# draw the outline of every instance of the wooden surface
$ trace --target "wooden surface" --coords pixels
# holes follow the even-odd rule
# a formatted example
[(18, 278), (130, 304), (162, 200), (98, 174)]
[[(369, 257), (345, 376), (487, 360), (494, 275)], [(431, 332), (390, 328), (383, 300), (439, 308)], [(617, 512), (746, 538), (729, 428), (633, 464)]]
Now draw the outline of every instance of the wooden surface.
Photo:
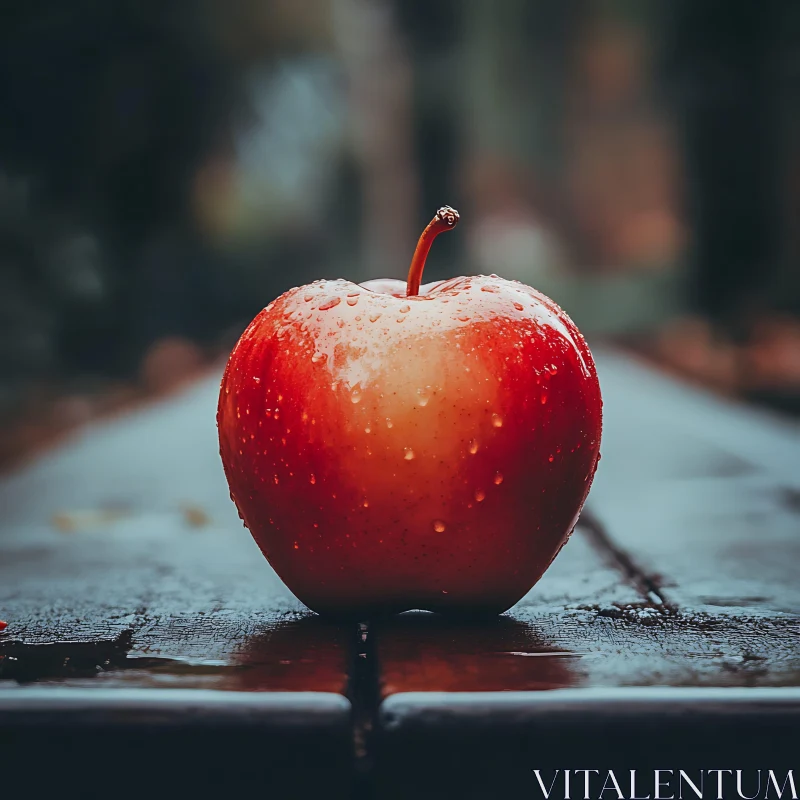
[[(216, 375), (163, 403), (98, 425), (0, 482), (0, 615), (10, 626), (0, 638), (0, 747), (15, 747), (20, 759), (45, 745), (66, 760), (75, 729), (83, 729), (96, 748), (124, 738), (132, 754), (147, 749), (160, 736), (197, 752), (196, 793), (251, 783), (293, 788), (286, 796), (303, 796), (324, 786), (328, 796), (449, 796), (490, 796), (499, 770), (507, 779), (504, 791), (527, 789), (530, 771), (574, 745), (590, 758), (605, 730), (616, 729), (632, 768), (649, 757), (635, 726), (646, 719), (649, 739), (679, 761), (735, 741), (753, 749), (748, 730), (800, 749), (800, 580), (800, 435), (796, 426), (731, 405), (668, 380), (613, 351), (599, 351), (598, 364), (605, 401), (605, 433), (597, 479), (579, 528), (543, 579), (512, 611), (497, 620), (455, 624), (422, 612), (360, 627), (327, 623), (304, 611), (275, 576), (238, 520), (219, 464), (214, 423)], [(264, 774), (247, 769), (242, 754), (252, 751)], [(459, 768), (458, 754), (471, 753), (472, 771)], [(543, 751), (542, 738), (554, 725), (559, 733)], [(214, 752), (230, 769), (211, 770)], [(166, 755), (160, 768), (177, 770)]]

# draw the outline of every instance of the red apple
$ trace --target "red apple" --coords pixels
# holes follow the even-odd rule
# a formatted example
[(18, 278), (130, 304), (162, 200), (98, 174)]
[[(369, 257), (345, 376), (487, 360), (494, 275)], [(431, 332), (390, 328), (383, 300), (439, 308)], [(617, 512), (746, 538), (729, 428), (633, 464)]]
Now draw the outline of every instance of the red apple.
[(232, 351), (222, 382), (218, 412), (221, 454), (233, 500), (258, 545), (285, 584), (301, 601), (319, 613), (360, 616), (422, 608), (437, 612), (500, 613), (515, 603), (537, 582), (570, 535), (590, 487), (598, 461), (601, 430), (601, 396), (592, 356), (576, 326), (554, 302), (528, 286), (493, 276), (462, 277), (418, 287), (432, 238), (456, 224), (459, 215), (445, 206), (424, 231), (415, 253), (408, 281), (320, 281), (290, 290), (269, 304), (252, 322)]

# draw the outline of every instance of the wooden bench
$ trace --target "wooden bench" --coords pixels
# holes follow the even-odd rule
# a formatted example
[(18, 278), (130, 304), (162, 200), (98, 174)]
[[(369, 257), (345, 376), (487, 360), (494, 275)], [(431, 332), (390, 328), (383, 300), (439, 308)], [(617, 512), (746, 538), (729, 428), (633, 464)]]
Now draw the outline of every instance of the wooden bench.
[(797, 769), (800, 764), (800, 438), (798, 427), (674, 383), (617, 351), (597, 352), (605, 403), (605, 433), (597, 479), (577, 532), (539, 584), (509, 613), (494, 621), (455, 624), (429, 614), (410, 613), (373, 626), (331, 624), (305, 612), (276, 577), (238, 521), (219, 462), (214, 419), (218, 377), (208, 378), (168, 401), (99, 424), (0, 482), (0, 616), (10, 623), (0, 642), (0, 788), (21, 785), (29, 797), (208, 796), (247, 790), (265, 797), (495, 797), (517, 792), (541, 798), (533, 769), (551, 777), (556, 769)]

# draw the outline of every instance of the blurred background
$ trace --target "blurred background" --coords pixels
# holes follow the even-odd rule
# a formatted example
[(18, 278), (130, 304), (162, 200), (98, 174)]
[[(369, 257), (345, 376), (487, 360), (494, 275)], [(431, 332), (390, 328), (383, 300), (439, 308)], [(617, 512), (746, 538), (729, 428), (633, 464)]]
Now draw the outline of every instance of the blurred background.
[(322, 277), (404, 277), (420, 230), (442, 203), (453, 205), (463, 214), (458, 234), (437, 240), (425, 280), (486, 271), (527, 282), (555, 298), (593, 341), (608, 339), (718, 392), (798, 415), (800, 401), (800, 4), (789, 0), (135, 0), (31, 0), (0, 4), (0, 468), (76, 426), (161, 393), (220, 363), (251, 317), (284, 289)]

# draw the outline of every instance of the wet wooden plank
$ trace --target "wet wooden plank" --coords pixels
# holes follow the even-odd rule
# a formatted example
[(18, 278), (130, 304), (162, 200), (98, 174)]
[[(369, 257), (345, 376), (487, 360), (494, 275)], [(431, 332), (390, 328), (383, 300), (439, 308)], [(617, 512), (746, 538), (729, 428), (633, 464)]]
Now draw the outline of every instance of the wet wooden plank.
[(214, 376), (173, 399), (91, 429), (0, 482), (0, 616), (10, 624), (0, 639), (0, 747), (5, 765), (0, 783), (8, 790), (35, 779), (36, 796), (167, 796), (206, 796), (258, 789), (274, 796), (349, 796), (352, 782), (352, 711), (347, 692), (350, 628), (323, 622), (303, 609), (279, 581), (238, 520), (219, 461), (214, 420), (218, 380)]
[(350, 733), (350, 704), (341, 694), (312, 692), (236, 692), (195, 689), (151, 689), (57, 688), (36, 686), (0, 694), (0, 743), (4, 767), (0, 784), (7, 796), (82, 798), (93, 797), (212, 797), (249, 794), (256, 790), (265, 797), (350, 797), (352, 788), (352, 739)]
[[(145, 518), (94, 532), (54, 533), (50, 544), (4, 552), (0, 569), (3, 613), (10, 627), (0, 642), (0, 658), (15, 659), (0, 663), (0, 678), (114, 686), (179, 686), (202, 688), (343, 692), (346, 684), (348, 630), (305, 613), (282, 586), (241, 528), (186, 530), (177, 519), (156, 521)], [(0, 692), (10, 685), (0, 679)]]
[[(683, 770), (698, 784), (705, 781), (703, 797), (737, 797), (734, 770), (744, 770), (747, 795), (753, 798), (758, 769), (763, 770), (761, 797), (771, 768), (782, 785), (789, 770), (796, 770), (800, 733), (800, 689), (683, 689), (652, 687), (631, 689), (565, 689), (546, 692), (462, 693), (405, 693), (392, 696), (381, 707), (374, 750), (376, 757), (374, 791), (380, 798), (429, 798), (544, 797), (533, 773), (537, 769), (549, 787), (557, 770), (595, 770), (588, 794), (584, 795), (584, 775), (572, 773), (572, 794), (565, 793), (563, 772), (550, 797), (608, 797), (601, 791), (604, 777), (613, 769), (626, 797), (696, 797), (687, 786), (681, 795), (667, 788), (654, 792), (654, 770), (673, 770), (673, 789), (678, 771)], [(717, 776), (705, 772), (714, 769), (729, 770), (722, 795), (717, 793)], [(636, 770), (638, 790), (629, 792), (631, 770)]]
[[(0, 483), (0, 613), (9, 623), (0, 652), (7, 655), (0, 677), (45, 680), (84, 686), (179, 686), (202, 688), (344, 692), (347, 679), (347, 629), (324, 623), (305, 612), (272, 571), (237, 518), (219, 461), (214, 415), (218, 381), (214, 376), (172, 400), (96, 427)], [(12, 687), (17, 680), (0, 681), (0, 689)], [(72, 661), (64, 668), (56, 665), (66, 657)]]
[(617, 545), (630, 553), (644, 572), (652, 576), (665, 600), (698, 613), (743, 617), (784, 615), (800, 616), (800, 583), (797, 579), (800, 551), (800, 431), (797, 425), (707, 395), (632, 363), (627, 357), (607, 352), (601, 360), (605, 407), (605, 448), (590, 502), (591, 510), (610, 533)]

